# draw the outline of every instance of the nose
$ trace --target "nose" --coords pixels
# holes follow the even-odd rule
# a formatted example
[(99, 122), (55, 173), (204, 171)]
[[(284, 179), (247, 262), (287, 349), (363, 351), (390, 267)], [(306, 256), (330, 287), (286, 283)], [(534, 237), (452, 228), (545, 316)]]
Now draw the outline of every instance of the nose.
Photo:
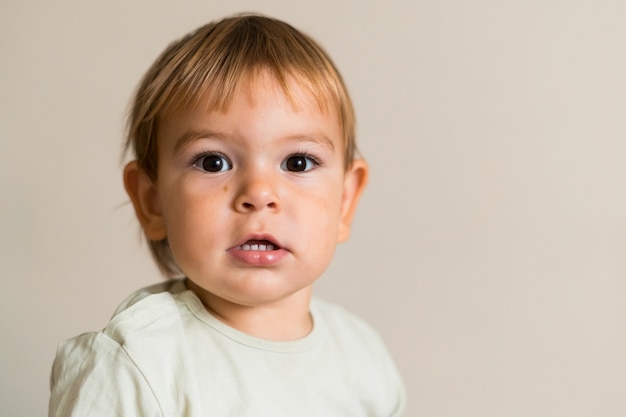
[(236, 211), (243, 213), (253, 212), (268, 209), (272, 211), (280, 211), (281, 207), (275, 181), (267, 175), (260, 175), (248, 175), (242, 180), (236, 197), (234, 202)]

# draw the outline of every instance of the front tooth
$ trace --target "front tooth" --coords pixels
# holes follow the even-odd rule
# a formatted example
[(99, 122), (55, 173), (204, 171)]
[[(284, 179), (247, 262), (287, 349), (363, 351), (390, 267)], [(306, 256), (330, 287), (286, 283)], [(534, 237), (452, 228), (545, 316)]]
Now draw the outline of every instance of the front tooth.
[(240, 246), (239, 247), (240, 250), (248, 251), (252, 250), (253, 251), (271, 251), (275, 250), (276, 247), (272, 244), (244, 244)]

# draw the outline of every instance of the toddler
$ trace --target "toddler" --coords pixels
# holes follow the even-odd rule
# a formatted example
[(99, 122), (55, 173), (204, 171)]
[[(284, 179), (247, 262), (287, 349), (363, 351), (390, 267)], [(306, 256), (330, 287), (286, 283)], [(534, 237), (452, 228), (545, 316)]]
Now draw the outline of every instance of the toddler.
[(51, 377), (50, 416), (82, 416), (202, 417), (217, 416), (327, 417), (398, 416), (404, 410), (405, 397), (401, 379), (381, 339), (367, 324), (340, 308), (312, 296), (312, 286), (330, 263), (337, 243), (347, 240), (357, 202), (367, 182), (367, 164), (356, 156), (353, 108), (342, 78), (325, 52), (310, 38), (282, 21), (257, 15), (239, 15), (205, 25), (169, 46), (149, 69), (136, 92), (129, 118), (126, 147), (135, 157), (124, 169), (124, 184), (156, 262), (170, 281), (138, 291), (121, 304), (104, 330), (75, 337), (59, 346)]

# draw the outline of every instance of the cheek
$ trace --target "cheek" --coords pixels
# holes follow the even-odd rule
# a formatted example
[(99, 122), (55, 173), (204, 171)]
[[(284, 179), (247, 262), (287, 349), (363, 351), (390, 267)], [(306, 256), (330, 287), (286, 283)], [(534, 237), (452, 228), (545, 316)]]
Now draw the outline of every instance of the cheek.
[(334, 250), (339, 223), (341, 204), (341, 189), (338, 187), (326, 187), (318, 192), (309, 194), (300, 206), (299, 209), (303, 216), (302, 220), (305, 224), (311, 236), (315, 236), (315, 241), (309, 242), (327, 251)]
[[(213, 228), (222, 223), (217, 220), (221, 212), (219, 208), (223, 203), (225, 192), (221, 189), (209, 191), (176, 184), (172, 184), (162, 196), (163, 213), (169, 238), (170, 244), (179, 243), (184, 245), (187, 240), (193, 240), (209, 228)], [(211, 194), (212, 198), (207, 198), (207, 194)]]

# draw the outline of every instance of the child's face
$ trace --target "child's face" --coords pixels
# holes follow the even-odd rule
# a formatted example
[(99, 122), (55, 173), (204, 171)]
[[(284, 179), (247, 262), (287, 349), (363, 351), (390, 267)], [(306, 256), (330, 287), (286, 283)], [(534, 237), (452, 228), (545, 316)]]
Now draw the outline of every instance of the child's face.
[(356, 203), (366, 181), (367, 167), (363, 161), (357, 161), (347, 170), (344, 165), (342, 132), (334, 108), (322, 112), (314, 99), (303, 89), (293, 86), (295, 108), (274, 79), (265, 73), (239, 89), (225, 112), (208, 112), (200, 108), (162, 122), (159, 126), (158, 180), (153, 186), (145, 175), (140, 175), (138, 197), (132, 199), (137, 209), (138, 200), (143, 200), (145, 216), (139, 215), (148, 238), (156, 240), (167, 237), (178, 266), (196, 286), (222, 301), (249, 306), (277, 302), (307, 290), (329, 265), (337, 242), (346, 239)]

